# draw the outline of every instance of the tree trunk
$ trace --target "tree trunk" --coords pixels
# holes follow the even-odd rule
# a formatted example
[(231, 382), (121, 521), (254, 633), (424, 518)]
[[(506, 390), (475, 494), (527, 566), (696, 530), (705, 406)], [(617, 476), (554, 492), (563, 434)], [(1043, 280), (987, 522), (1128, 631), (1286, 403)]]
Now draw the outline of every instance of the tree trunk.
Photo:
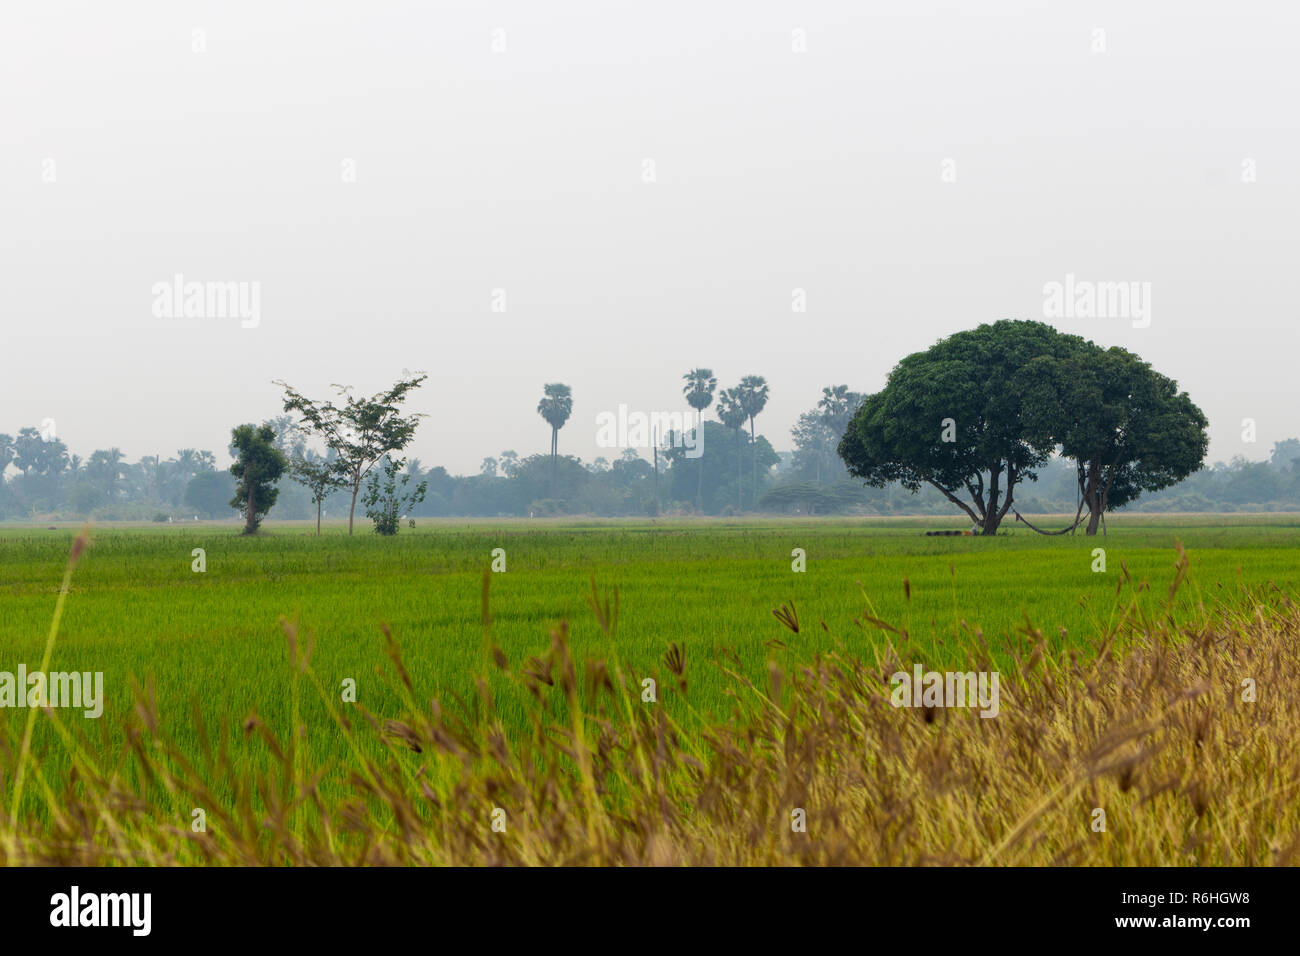
[(250, 485), (247, 497), (245, 516), (246, 524), (244, 534), (253, 534), (255, 530), (254, 490)]
[(659, 516), (661, 509), (659, 493), (659, 477), (657, 451), (657, 436), (652, 436), (653, 481), (653, 485), (655, 509), (655, 517)]
[(321, 516), (323, 501), (323, 499), (318, 499), (317, 537), (321, 535)]
[(697, 513), (702, 513), (702, 489), (703, 467), (703, 459), (702, 454), (697, 461), (698, 467), (697, 488), (696, 507)]
[(757, 485), (756, 454), (757, 450), (754, 423), (754, 419), (750, 417), (751, 433), (752, 457), (752, 477), (751, 500), (752, 508), (756, 509), (757, 495)]
[(349, 535), (353, 535), (353, 527), (355, 507), (357, 497), (359, 490), (360, 476), (357, 476), (354, 481), (351, 498), (351, 503), (349, 515)]
[(1090, 516), (1086, 531), (1086, 536), (1095, 536), (1103, 511), (1103, 503), (1098, 492), (1099, 476), (1099, 468), (1095, 460), (1090, 462), (1086, 487), (1084, 493), (1084, 502), (1089, 507)]
[(996, 535), (1001, 517), (998, 507), (1000, 495), (1000, 486), (1001, 468), (1000, 464), (991, 468), (987, 502), (984, 508), (981, 535)]
[(737, 452), (738, 474), (738, 512), (743, 511), (743, 500), (742, 481), (743, 475), (742, 452), (742, 446), (741, 439), (743, 428), (737, 430)]

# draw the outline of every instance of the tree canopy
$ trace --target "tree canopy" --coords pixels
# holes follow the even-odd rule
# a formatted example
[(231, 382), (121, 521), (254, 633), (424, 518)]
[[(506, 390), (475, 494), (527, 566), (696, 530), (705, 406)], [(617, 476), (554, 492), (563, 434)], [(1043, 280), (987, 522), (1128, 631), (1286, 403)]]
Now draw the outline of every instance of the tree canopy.
[(344, 476), (351, 494), (349, 513), (349, 535), (353, 532), (356, 500), (363, 480), (372, 467), (390, 453), (404, 449), (412, 439), (423, 414), (401, 415), (401, 405), (408, 392), (420, 386), (428, 376), (421, 373), (411, 378), (400, 380), (387, 390), (366, 398), (354, 397), (349, 387), (334, 385), (343, 401), (342, 405), (310, 399), (282, 381), (273, 382), (284, 389), (283, 411), (300, 415), (300, 428), (305, 435), (320, 435), (334, 453), (337, 471)]
[(1062, 455), (1075, 462), (1082, 509), (1089, 510), (1088, 534), (1094, 534), (1105, 511), (1134, 502), (1144, 491), (1155, 491), (1175, 484), (1199, 468), (1208, 449), (1207, 418), (1185, 392), (1179, 392), (1174, 381), (1158, 373), (1133, 353), (1118, 347), (1103, 349), (1088, 341), (1067, 357), (1041, 357), (1030, 362), (1016, 374), (1011, 386), (1020, 398), (1022, 423), (1026, 431), (1058, 446)]
[(1017, 484), (1037, 478), (1037, 471), (1056, 449), (1078, 463), (1080, 490), (1090, 510), (1089, 534), (1107, 508), (1130, 502), (1142, 491), (1166, 487), (1198, 468), (1207, 448), (1205, 417), (1176, 384), (1124, 349), (1104, 349), (1080, 337), (1064, 334), (1041, 322), (1005, 320), (955, 334), (898, 362), (881, 391), (865, 398), (840, 442), (839, 451), (851, 474), (878, 488), (895, 480), (914, 493), (928, 483), (963, 510), (984, 534), (993, 534), (1012, 507)]

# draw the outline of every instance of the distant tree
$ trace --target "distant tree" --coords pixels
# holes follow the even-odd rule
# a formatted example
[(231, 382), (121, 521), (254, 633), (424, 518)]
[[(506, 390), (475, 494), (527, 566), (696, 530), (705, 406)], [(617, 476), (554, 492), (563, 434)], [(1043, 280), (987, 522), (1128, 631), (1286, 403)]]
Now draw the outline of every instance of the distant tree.
[(495, 458), (489, 456), (482, 459), (480, 467), (480, 475), (487, 477), (496, 477), (498, 469), (498, 464)]
[(256, 533), (262, 519), (278, 498), (279, 490), (275, 485), (288, 466), (285, 454), (275, 446), (275, 431), (268, 425), (256, 427), (250, 423), (232, 428), (232, 446), (237, 456), (229, 470), (237, 481), (235, 494), (230, 503), (232, 507), (243, 511), (245, 522), (244, 535)]
[(519, 460), (518, 454), (512, 450), (505, 450), (499, 456), (501, 471), (508, 478), (513, 477), (517, 468)]
[(230, 472), (207, 470), (194, 475), (187, 483), (183, 496), (183, 503), (200, 515), (210, 518), (222, 516), (231, 505), (230, 501), (235, 492), (236, 483)]
[(264, 424), (271, 427), (276, 436), (275, 443), (276, 447), (283, 452), (287, 459), (291, 461), (305, 453), (307, 436), (296, 424), (292, 416), (288, 415), (280, 415), (267, 420)]
[(162, 502), (163, 498), (163, 488), (165, 481), (167, 468), (159, 455), (142, 456), (136, 466), (137, 476), (137, 484), (136, 493), (147, 500)]
[[(683, 376), (686, 383), (683, 392), (688, 404), (697, 412), (700, 424), (697, 428), (696, 442), (697, 446), (703, 439), (703, 413), (712, 403), (717, 384), (717, 380), (711, 369), (697, 368), (690, 371)], [(698, 473), (697, 477), (696, 510), (703, 511), (703, 491), (704, 461), (702, 453), (696, 460)]]
[(823, 387), (821, 398), (814, 409), (801, 415), (792, 432), (795, 448), (792, 462), (793, 474), (801, 478), (814, 480), (819, 483), (833, 483), (847, 477), (842, 461), (838, 457), (836, 449), (863, 398), (860, 394), (850, 391), (847, 385)]
[(737, 449), (737, 510), (743, 510), (743, 501), (741, 461), (741, 448), (744, 425), (747, 418), (740, 390), (737, 388), (724, 390), (718, 395), (717, 413), (720, 420), (725, 427), (735, 432)]
[(311, 501), (317, 505), (317, 537), (321, 532), (321, 514), (324, 500), (334, 491), (348, 486), (348, 477), (339, 470), (335, 461), (331, 461), (309, 450), (305, 450), (290, 460), (289, 469), (292, 478), (307, 489), (311, 497)]
[(827, 425), (835, 434), (837, 443), (843, 435), (865, 396), (849, 390), (847, 385), (838, 385), (823, 388), (823, 395), (817, 407)]
[(86, 463), (87, 478), (110, 502), (117, 497), (118, 485), (123, 476), (123, 452), (118, 448), (95, 450)]
[(371, 474), (364, 501), (367, 516), (371, 518), (376, 533), (387, 536), (397, 534), (401, 517), (407, 514), (424, 500), (427, 487), (427, 480), (421, 482), (410, 492), (405, 491), (412, 477), (409, 473), (398, 473), (406, 462), (385, 457), (379, 472)]
[(769, 395), (769, 387), (764, 377), (755, 375), (750, 375), (742, 378), (738, 388), (740, 403), (749, 422), (752, 451), (753, 477), (751, 495), (756, 504), (758, 491), (757, 468), (757, 449), (755, 429), (755, 419), (765, 408)]
[(827, 416), (815, 410), (801, 414), (792, 432), (794, 444), (793, 468), (796, 475), (821, 483), (824, 477), (831, 477), (830, 467), (836, 461), (835, 450), (841, 435), (837, 435)]
[(67, 446), (59, 439), (45, 440), (37, 428), (25, 427), (20, 430), (12, 445), (13, 451), (13, 464), (27, 475), (53, 478), (61, 474), (68, 465)]
[(353, 533), (355, 506), (362, 482), (372, 467), (388, 454), (404, 449), (413, 438), (419, 421), (427, 416), (420, 414), (401, 417), (400, 405), (410, 391), (420, 386), (428, 376), (421, 373), (413, 378), (401, 380), (387, 390), (366, 398), (353, 398), (348, 387), (334, 385), (345, 402), (339, 407), (330, 401), (315, 401), (304, 396), (282, 381), (274, 382), (285, 390), (284, 410), (298, 413), (301, 417), (301, 429), (306, 435), (319, 435), (336, 455), (340, 472), (347, 476), (351, 495), (349, 515), (349, 534)]
[(3, 476), (5, 471), (13, 460), (14, 456), (13, 438), (11, 435), (0, 433), (0, 481), (3, 481)]
[[(1289, 474), (1300, 468), (1300, 440), (1293, 438), (1287, 438), (1274, 444), (1270, 460), (1273, 466)], [(2, 443), (5, 436), (0, 436), (0, 443)]]
[(544, 385), (544, 396), (539, 402), (537, 411), (551, 427), (551, 483), (550, 496), (554, 499), (557, 461), (558, 455), (558, 432), (567, 421), (572, 411), (573, 402), (570, 386), (558, 383)]

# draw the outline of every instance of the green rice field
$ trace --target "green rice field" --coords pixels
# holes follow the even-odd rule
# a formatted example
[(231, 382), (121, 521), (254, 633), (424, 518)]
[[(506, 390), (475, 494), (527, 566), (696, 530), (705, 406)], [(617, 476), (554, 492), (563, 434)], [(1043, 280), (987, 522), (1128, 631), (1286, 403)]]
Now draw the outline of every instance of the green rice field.
[[(760, 682), (771, 658), (788, 667), (838, 647), (868, 660), (890, 639), (906, 659), (932, 665), (961, 663), (978, 630), (999, 660), (1028, 647), (1027, 625), (1041, 629), (1053, 650), (1092, 654), (1093, 642), (1147, 581), (1142, 613), (1164, 614), (1179, 541), (1192, 560), (1189, 580), (1167, 610), (1177, 618), (1220, 602), (1239, 606), (1268, 589), (1300, 591), (1300, 517), (1158, 518), (1112, 517), (1106, 536), (1043, 537), (1009, 521), (998, 537), (925, 537), (924, 530), (960, 526), (939, 519), (849, 519), (712, 522), (425, 522), (390, 539), (331, 525), (317, 538), (314, 525), (269, 524), (262, 535), (246, 539), (230, 524), (91, 528), (91, 546), (76, 566), (49, 669), (104, 672), (104, 719), (72, 721), (108, 755), (123, 750), (122, 719), (134, 706), (132, 682), (152, 682), (160, 722), (177, 741), (199, 746), (198, 718), (211, 728), (256, 714), (272, 728), (289, 726), (291, 675), (282, 618), (315, 637), (312, 667), (327, 690), (355, 680), (358, 705), (380, 717), (400, 711), (401, 697), (385, 650), (384, 627), (392, 632), (419, 699), (473, 707), (476, 675), (488, 674), (503, 724), (525, 720), (490, 660), (483, 616), (484, 578), (490, 588), (488, 632), (513, 670), (550, 647), (550, 630), (567, 620), (577, 655), (614, 653), (629, 676), (669, 678), (662, 659), (672, 643), (685, 647), (690, 703), (666, 693), (663, 702), (686, 723), (690, 714), (725, 716), (734, 686), (719, 661)], [(0, 530), (0, 672), (39, 668), (75, 528), (11, 527)], [(348, 746), (314, 692), (300, 702), (313, 760), (344, 760)], [(33, 741), (36, 755), (58, 767), (60, 742), (42, 720)], [(617, 628), (607, 637), (588, 603), (594, 582), (599, 602), (617, 603)], [(27, 709), (0, 712), (9, 747), (20, 737)], [(792, 603), (801, 625), (795, 635), (771, 611)], [(494, 549), (504, 549), (505, 572), (490, 572)], [(864, 614), (906, 631), (907, 639), (873, 625)], [(806, 571), (793, 571), (795, 548), (806, 553)], [(194, 571), (194, 548), (205, 551), (206, 571)], [(1105, 571), (1094, 571), (1096, 548), (1105, 548)]]

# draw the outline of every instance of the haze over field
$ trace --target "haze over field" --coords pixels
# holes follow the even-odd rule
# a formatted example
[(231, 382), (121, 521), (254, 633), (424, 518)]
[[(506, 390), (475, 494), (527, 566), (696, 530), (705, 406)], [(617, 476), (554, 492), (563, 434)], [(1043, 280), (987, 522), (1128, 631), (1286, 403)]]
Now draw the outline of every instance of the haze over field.
[[(1177, 17), (1122, 2), (1042, 10), (1032, 3), (991, 3), (977, 16), (956, 3), (744, 2), (613, 7), (599, 3), (314, 3), (284, 7), (241, 1), (184, 6), (152, 1), (128, 21), (104, 4), (59, 2), (7, 7), (0, 21), (0, 277), (2, 432), (52, 419), (73, 451), (118, 446), (130, 460), (189, 447), (213, 448), (224, 465), (231, 425), (279, 413), (278, 377), (321, 396), (337, 380), (374, 393), (409, 368), (432, 373), (410, 408), (431, 415), (408, 452), (454, 473), (475, 473), (484, 455), (545, 452), (551, 435), (534, 410), (544, 382), (572, 385), (574, 414), (560, 437), (560, 453), (596, 457), (596, 415), (619, 408), (682, 410), (681, 373), (707, 365), (727, 387), (747, 373), (766, 376), (772, 394), (760, 428), (782, 450), (797, 419), (830, 383), (876, 392), (895, 361), (953, 332), (1004, 317), (1047, 319), (1062, 330), (1132, 349), (1186, 389), (1210, 418), (1210, 461), (1267, 457), (1274, 442), (1300, 433), (1294, 374), (1300, 306), (1294, 284), (1300, 138), (1289, 110), (1300, 83), (1291, 52), (1300, 12), (1286, 6), (1179, 4)], [(188, 280), (259, 283), (260, 319), (159, 317), (153, 287), (180, 274)], [(1044, 316), (1045, 286), (1068, 278), (1150, 290), (1130, 316)], [(1257, 421), (1256, 442), (1242, 442), (1242, 419)], [(791, 311), (796, 289), (806, 294), (806, 312)]]

